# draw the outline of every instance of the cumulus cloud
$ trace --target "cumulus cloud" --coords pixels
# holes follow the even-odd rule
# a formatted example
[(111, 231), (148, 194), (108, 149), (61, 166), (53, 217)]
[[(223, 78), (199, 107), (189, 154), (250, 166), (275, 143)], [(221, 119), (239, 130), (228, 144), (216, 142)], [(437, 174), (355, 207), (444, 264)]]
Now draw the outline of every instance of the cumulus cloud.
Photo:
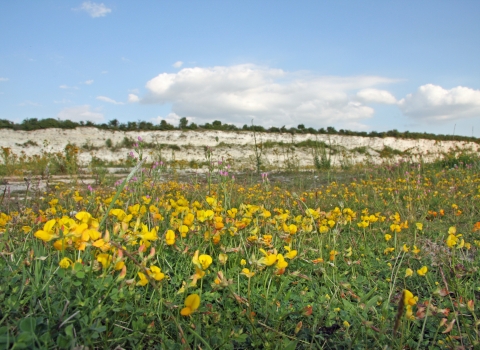
[(326, 76), (322, 77), (308, 76), (304, 73), (287, 72), (282, 70), (246, 64), (231, 66), (221, 66), (206, 68), (197, 67), (181, 69), (178, 73), (162, 73), (146, 83), (148, 93), (140, 102), (145, 103), (172, 104), (172, 112), (180, 116), (196, 117), (200, 122), (218, 119), (226, 122), (240, 124), (249, 123), (251, 119), (255, 119), (255, 123), (266, 126), (277, 125), (295, 126), (301, 123), (318, 127), (330, 125), (345, 127), (364, 127), (362, 121), (373, 116), (374, 109), (365, 105), (354, 94), (359, 90), (371, 88), (383, 84), (393, 83), (394, 80), (376, 76), (360, 76), (346, 77)]
[(140, 100), (140, 99), (137, 95), (133, 94), (129, 94), (128, 97), (128, 102), (133, 103), (139, 102)]
[(183, 62), (182, 61), (179, 61), (175, 62), (172, 66), (175, 68), (180, 68), (183, 64)]
[(389, 92), (385, 90), (381, 90), (370, 88), (366, 88), (368, 89), (363, 89), (357, 92), (357, 97), (362, 101), (366, 103), (370, 103), (391, 104), (396, 104), (397, 102), (396, 98)]
[(10, 78), (0, 77), (0, 81), (8, 81), (9, 79)]
[(115, 100), (105, 96), (97, 96), (96, 99), (102, 101), (117, 105), (121, 105), (125, 104), (123, 102), (119, 102)]
[(89, 105), (84, 105), (82, 106), (78, 106), (66, 108), (62, 109), (58, 114), (57, 117), (62, 120), (69, 120), (78, 122), (81, 121), (88, 121), (99, 122), (103, 120), (104, 118), (102, 113), (91, 111)]
[(412, 118), (430, 121), (446, 121), (480, 116), (480, 90), (476, 90), (466, 87), (459, 86), (448, 90), (440, 86), (431, 84), (420, 86), (416, 92), (409, 94), (404, 98), (399, 101), (399, 107), (405, 115)]
[[(178, 125), (181, 118), (180, 116), (175, 113), (170, 113), (165, 117), (163, 117), (159, 116), (155, 118), (152, 118), (151, 121), (156, 124), (158, 124), (163, 120), (172, 125)], [(192, 118), (188, 118), (186, 119), (190, 122), (194, 119)]]
[(106, 7), (103, 3), (96, 3), (89, 1), (84, 1), (79, 8), (73, 10), (78, 10), (87, 12), (92, 18), (104, 17), (105, 16), (112, 11), (111, 9)]

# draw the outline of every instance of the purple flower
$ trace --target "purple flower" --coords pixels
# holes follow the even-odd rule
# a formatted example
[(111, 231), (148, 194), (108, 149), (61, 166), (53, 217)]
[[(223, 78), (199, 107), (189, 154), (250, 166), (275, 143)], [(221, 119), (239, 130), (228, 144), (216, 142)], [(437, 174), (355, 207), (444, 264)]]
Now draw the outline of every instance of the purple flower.
[(143, 140), (141, 136), (138, 136), (138, 141), (140, 142), (144, 141)]

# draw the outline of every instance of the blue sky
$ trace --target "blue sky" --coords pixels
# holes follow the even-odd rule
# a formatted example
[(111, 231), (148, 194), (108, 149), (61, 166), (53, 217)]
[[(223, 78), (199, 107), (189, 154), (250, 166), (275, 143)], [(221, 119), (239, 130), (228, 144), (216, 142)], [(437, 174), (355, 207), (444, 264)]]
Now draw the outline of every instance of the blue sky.
[(182, 116), (198, 124), (215, 120), (240, 125), (253, 123), (266, 126), (295, 126), (303, 124), (317, 128), (331, 126), (359, 131), (383, 131), (392, 129), (451, 134), (480, 136), (480, 1), (248, 1), (80, 1), (19, 1), (2, 1), (0, 5), (0, 118), (19, 122), (27, 118), (54, 118), (103, 122), (118, 118), (121, 122), (144, 120), (157, 123), (164, 118), (175, 125)]

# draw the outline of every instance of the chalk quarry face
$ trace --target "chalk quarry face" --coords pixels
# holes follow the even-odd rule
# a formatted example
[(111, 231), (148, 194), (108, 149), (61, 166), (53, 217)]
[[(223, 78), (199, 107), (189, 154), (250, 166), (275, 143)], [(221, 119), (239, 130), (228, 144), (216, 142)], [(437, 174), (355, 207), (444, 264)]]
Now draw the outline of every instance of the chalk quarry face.
[[(187, 162), (205, 162), (205, 147), (209, 146), (212, 151), (212, 160), (223, 160), (229, 162), (233, 167), (248, 168), (255, 168), (255, 143), (260, 147), (262, 163), (267, 169), (284, 169), (288, 166), (305, 169), (314, 167), (314, 157), (326, 156), (335, 167), (347, 162), (351, 164), (368, 161), (374, 163), (380, 163), (387, 157), (394, 161), (403, 157), (426, 161), (431, 161), (443, 153), (458, 149), (479, 150), (479, 145), (471, 142), (398, 139), (390, 137), (382, 138), (361, 137), (357, 136), (300, 134), (255, 133), (247, 131), (183, 131), (179, 130), (167, 131), (131, 131), (127, 132), (104, 130), (88, 127), (72, 129), (47, 129), (32, 131), (15, 131), (7, 129), (0, 129), (0, 147), (9, 147), (12, 153), (19, 155), (23, 153), (28, 156), (38, 155), (44, 152), (52, 153), (63, 152), (68, 143), (76, 145), (80, 151), (78, 157), (81, 164), (86, 165), (95, 157), (102, 160), (123, 163), (132, 149), (123, 147), (125, 138), (132, 143), (138, 142), (139, 136), (147, 146), (143, 153), (152, 160)], [(318, 141), (321, 147), (304, 144), (307, 140)]]

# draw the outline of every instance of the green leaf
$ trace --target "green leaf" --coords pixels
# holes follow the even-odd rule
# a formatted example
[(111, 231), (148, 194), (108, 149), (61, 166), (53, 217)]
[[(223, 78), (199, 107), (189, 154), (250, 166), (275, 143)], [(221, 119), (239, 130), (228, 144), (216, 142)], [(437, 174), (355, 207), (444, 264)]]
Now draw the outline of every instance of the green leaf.
[(31, 333), (35, 333), (36, 322), (35, 318), (31, 317), (29, 317), (20, 321), (19, 326), (19, 327), (22, 332)]
[(76, 277), (80, 279), (83, 279), (85, 276), (85, 272), (81, 271), (79, 271), (76, 273)]
[(73, 335), (73, 325), (71, 324), (69, 325), (65, 328), (65, 334), (71, 338), (72, 340), (74, 336)]

